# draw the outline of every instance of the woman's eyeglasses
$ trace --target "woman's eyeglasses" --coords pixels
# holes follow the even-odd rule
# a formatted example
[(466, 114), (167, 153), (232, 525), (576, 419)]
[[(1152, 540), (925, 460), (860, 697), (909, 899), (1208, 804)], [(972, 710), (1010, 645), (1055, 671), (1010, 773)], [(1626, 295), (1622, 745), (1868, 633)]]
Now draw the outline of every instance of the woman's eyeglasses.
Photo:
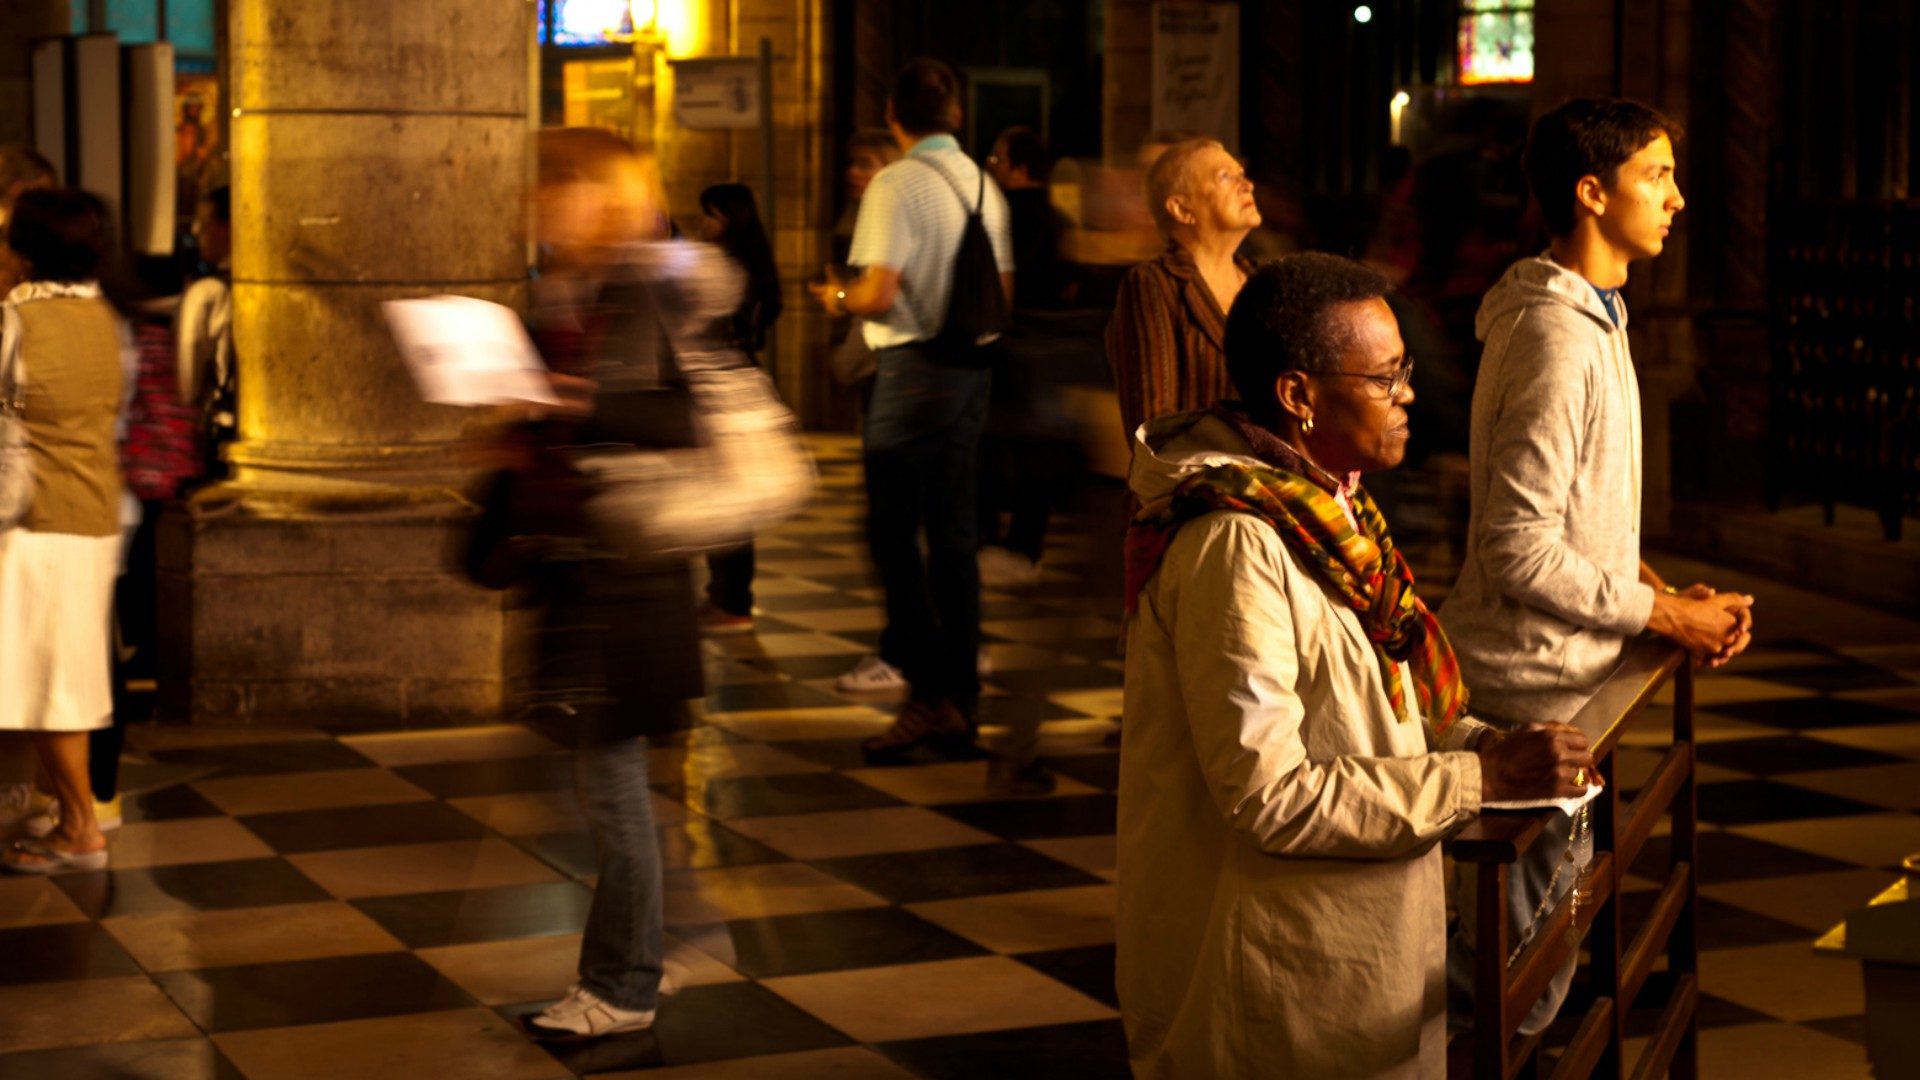
[(1320, 375), (1347, 377), (1362, 379), (1383, 392), (1388, 400), (1396, 399), (1401, 391), (1409, 385), (1414, 366), (1413, 358), (1409, 358), (1392, 376), (1355, 372), (1333, 371), (1313, 373)]

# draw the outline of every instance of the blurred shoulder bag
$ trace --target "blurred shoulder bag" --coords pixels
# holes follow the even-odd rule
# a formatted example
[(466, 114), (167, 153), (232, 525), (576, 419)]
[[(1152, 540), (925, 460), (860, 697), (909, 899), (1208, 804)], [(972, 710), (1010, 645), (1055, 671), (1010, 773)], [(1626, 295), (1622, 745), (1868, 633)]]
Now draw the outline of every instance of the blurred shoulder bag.
[(690, 403), (696, 445), (674, 448), (587, 448), (575, 455), (575, 465), (589, 482), (585, 510), (602, 543), (624, 557), (643, 561), (686, 557), (733, 547), (800, 512), (813, 494), (818, 477), (796, 420), (764, 373), (731, 351), (675, 352)]

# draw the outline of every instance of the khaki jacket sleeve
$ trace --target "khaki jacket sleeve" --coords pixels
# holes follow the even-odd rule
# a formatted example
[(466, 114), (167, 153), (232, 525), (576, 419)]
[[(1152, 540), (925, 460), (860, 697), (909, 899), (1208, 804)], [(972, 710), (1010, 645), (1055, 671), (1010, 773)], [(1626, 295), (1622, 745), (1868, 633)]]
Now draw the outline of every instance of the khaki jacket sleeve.
[[(1301, 732), (1304, 724), (1347, 724), (1371, 711), (1365, 702), (1305, 701), (1296, 690), (1299, 674), (1295, 622), (1281, 559), (1288, 557), (1270, 526), (1248, 515), (1222, 514), (1189, 524), (1168, 554), (1168, 562), (1192, 568), (1179, 579), (1170, 608), (1179, 684), (1201, 768), (1224, 819), (1272, 855), (1390, 859), (1412, 852), (1470, 820), (1479, 811), (1479, 758), (1469, 752), (1441, 752), (1402, 758), (1340, 756), (1322, 761), (1309, 761)], [(1324, 603), (1317, 595), (1299, 598), (1301, 603)]]

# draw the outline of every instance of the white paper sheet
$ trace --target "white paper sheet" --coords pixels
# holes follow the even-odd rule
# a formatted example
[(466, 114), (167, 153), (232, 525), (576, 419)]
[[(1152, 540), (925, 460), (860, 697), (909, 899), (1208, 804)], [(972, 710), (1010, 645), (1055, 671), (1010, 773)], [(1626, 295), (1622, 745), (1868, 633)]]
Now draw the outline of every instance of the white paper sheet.
[(560, 404), (547, 377), (546, 369), (516, 313), (501, 305), (469, 297), (437, 296), (428, 298), (387, 301), (381, 306), (401, 353), (424, 401), (465, 407), (508, 404)]
[(1531, 810), (1556, 808), (1569, 815), (1599, 795), (1603, 787), (1597, 784), (1591, 784), (1583, 795), (1557, 799), (1507, 800), (1482, 803), (1482, 810)]

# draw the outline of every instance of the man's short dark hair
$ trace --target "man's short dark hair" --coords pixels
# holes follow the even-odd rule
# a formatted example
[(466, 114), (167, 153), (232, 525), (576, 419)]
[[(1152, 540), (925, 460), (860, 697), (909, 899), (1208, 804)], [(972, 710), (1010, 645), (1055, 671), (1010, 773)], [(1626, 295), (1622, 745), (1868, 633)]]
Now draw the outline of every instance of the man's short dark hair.
[(29, 264), (31, 280), (62, 282), (79, 282), (96, 280), (112, 244), (110, 218), (105, 204), (91, 193), (71, 188), (44, 188), (21, 191), (7, 224), (7, 244)]
[(1383, 298), (1392, 290), (1385, 276), (1360, 262), (1330, 254), (1308, 252), (1289, 255), (1260, 266), (1249, 277), (1229, 311), (1225, 328), (1224, 348), (1228, 373), (1254, 421), (1273, 428), (1278, 420), (1274, 384), (1287, 371), (1317, 372), (1338, 370), (1339, 359), (1350, 343), (1351, 329), (1335, 317), (1332, 309), (1347, 303)]
[(1610, 189), (1617, 181), (1619, 167), (1662, 134), (1678, 143), (1684, 130), (1676, 121), (1639, 102), (1614, 98), (1584, 98), (1571, 100), (1540, 117), (1533, 126), (1524, 157), (1524, 166), (1530, 187), (1552, 236), (1565, 236), (1572, 232), (1576, 219), (1576, 187), (1582, 178), (1592, 174)]
[(947, 64), (935, 59), (922, 57), (909, 61), (898, 73), (890, 99), (895, 121), (909, 134), (920, 136), (952, 132), (956, 129), (960, 96), (960, 84), (957, 75)]
[(1029, 178), (1034, 181), (1044, 183), (1048, 180), (1049, 164), (1046, 144), (1036, 132), (1025, 126), (1016, 126), (1003, 131), (997, 140), (1002, 149), (1008, 168), (1024, 168)]

